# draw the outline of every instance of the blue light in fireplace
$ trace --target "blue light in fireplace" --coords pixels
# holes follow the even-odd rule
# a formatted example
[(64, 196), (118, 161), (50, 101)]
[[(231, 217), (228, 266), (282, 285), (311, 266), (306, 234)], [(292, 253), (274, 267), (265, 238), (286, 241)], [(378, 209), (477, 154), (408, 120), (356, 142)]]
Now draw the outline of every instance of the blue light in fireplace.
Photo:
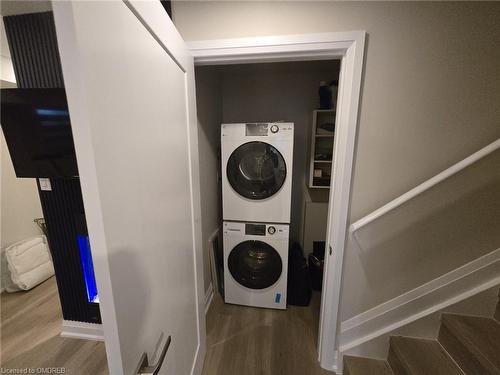
[(86, 288), (88, 301), (92, 303), (94, 302), (98, 303), (98, 293), (95, 278), (92, 259), (90, 247), (89, 238), (87, 235), (77, 235), (77, 239), (79, 247), (83, 274)]

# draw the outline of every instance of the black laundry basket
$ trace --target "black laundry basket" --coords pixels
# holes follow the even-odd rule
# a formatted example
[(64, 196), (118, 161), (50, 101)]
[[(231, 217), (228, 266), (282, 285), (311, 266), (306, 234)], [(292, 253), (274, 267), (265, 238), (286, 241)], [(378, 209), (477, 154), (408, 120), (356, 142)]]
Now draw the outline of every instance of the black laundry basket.
[(312, 292), (309, 272), (306, 260), (303, 255), (303, 251), (298, 243), (293, 243), (289, 251), (288, 272), (287, 301), (288, 305), (304, 306), (308, 306), (310, 302)]
[(313, 244), (313, 253), (309, 254), (308, 260), (312, 286), (313, 290), (321, 291), (322, 289), (323, 274), (324, 266), (325, 245), (325, 241), (314, 241)]

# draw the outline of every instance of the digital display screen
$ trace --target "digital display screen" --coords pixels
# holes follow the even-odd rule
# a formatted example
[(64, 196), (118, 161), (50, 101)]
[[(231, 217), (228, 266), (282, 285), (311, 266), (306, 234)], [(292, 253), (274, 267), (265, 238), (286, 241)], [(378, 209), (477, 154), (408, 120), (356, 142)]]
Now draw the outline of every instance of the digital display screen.
[(246, 126), (246, 131), (245, 135), (248, 136), (267, 136), (268, 134), (268, 124), (266, 123), (247, 123)]
[(266, 225), (264, 224), (245, 224), (245, 234), (248, 235), (256, 235), (265, 236), (266, 234)]

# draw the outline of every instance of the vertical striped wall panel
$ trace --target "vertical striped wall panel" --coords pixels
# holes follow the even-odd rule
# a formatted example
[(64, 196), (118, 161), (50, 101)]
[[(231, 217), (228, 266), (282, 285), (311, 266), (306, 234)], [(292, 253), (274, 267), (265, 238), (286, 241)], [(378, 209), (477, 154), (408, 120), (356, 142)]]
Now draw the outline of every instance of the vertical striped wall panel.
[(79, 221), (85, 216), (79, 179), (51, 179), (52, 191), (45, 191), (39, 190), (44, 216), (46, 221), (50, 247), (51, 247), (63, 314), (65, 320), (71, 320), (100, 323), (100, 318), (98, 305), (87, 302), (87, 291), (83, 282), (84, 278), (80, 261), (79, 249), (77, 241), (77, 234), (79, 234)]
[(54, 22), (52, 12), (46, 12), (42, 13), (36, 13), (4, 17), (4, 22), (11, 55), (14, 65), (14, 70), (18, 87), (23, 88), (63, 88), (64, 84), (58, 49)]
[[(101, 319), (98, 304), (88, 303), (80, 259), (78, 244), (76, 235), (81, 226), (78, 222), (85, 221), (85, 216), (79, 178), (51, 179), (52, 191), (42, 191), (38, 188), (45, 220), (47, 224), (49, 245), (51, 249), (64, 319), (78, 321), (100, 323)], [(55, 30), (55, 26), (52, 12), (45, 12), (4, 17), (4, 22), (17, 82), (19, 88), (63, 88), (64, 85)]]

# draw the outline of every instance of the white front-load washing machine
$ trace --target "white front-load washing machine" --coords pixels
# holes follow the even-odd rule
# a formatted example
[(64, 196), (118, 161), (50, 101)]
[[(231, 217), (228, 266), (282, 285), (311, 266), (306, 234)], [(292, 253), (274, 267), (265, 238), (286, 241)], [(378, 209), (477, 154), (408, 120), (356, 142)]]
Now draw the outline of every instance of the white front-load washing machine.
[(222, 183), (223, 220), (234, 221), (247, 221), (278, 223), (290, 223), (292, 179), (293, 150), (294, 123), (276, 122), (278, 123), (237, 123), (221, 125)]
[(286, 309), (289, 236), (289, 226), (281, 224), (251, 223), (236, 222), (223, 222), (224, 284), (225, 303), (268, 308)]

